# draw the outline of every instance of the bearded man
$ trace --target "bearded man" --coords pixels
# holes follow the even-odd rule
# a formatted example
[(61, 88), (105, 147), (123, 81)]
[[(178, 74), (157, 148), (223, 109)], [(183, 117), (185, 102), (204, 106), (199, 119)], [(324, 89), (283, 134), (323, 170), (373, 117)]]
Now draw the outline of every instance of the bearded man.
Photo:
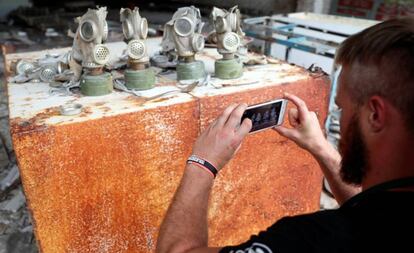
[[(341, 138), (338, 152), (325, 139), (315, 113), (310, 111), (301, 99), (291, 94), (284, 95), (297, 107), (289, 111), (289, 120), (292, 128), (276, 127), (276, 131), (310, 152), (319, 163), (336, 199), (340, 205), (338, 209), (282, 218), (266, 230), (252, 237), (246, 242), (239, 245), (208, 248), (207, 214), (208, 200), (214, 180), (209, 170), (191, 163), (187, 164), (183, 178), (161, 226), (157, 248), (158, 253), (171, 253), (232, 252), (236, 253), (355, 252), (414, 252), (414, 244), (411, 232), (414, 227), (414, 18), (403, 18), (382, 22), (348, 38), (337, 51), (336, 63), (341, 66), (336, 102), (341, 109)], [(247, 118), (240, 125), (240, 121), (247, 104), (229, 106), (217, 120), (200, 135), (193, 148), (193, 155), (202, 160), (207, 160), (219, 171), (233, 156), (253, 125)]]

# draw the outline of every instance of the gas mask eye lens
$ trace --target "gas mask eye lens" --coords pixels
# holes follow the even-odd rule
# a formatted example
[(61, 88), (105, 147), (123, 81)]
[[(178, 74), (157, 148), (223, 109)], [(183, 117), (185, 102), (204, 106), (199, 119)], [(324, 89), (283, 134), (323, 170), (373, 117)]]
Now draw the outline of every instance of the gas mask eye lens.
[(234, 13), (232, 13), (230, 17), (231, 23), (231, 28), (233, 31), (237, 30), (237, 26), (238, 18), (236, 14)]
[(140, 33), (142, 39), (146, 39), (147, 38), (148, 30), (148, 23), (146, 18), (142, 18), (140, 30), (141, 35)]
[(108, 36), (108, 25), (106, 21), (104, 21), (103, 31), (102, 38), (103, 41), (106, 41)]
[(222, 33), (226, 31), (227, 27), (225, 19), (222, 17), (217, 17), (216, 22), (215, 20), (216, 31), (220, 33)]
[(174, 24), (174, 28), (176, 32), (179, 36), (185, 37), (190, 35), (193, 31), (193, 22), (189, 19), (185, 17), (179, 19), (177, 19)]
[(133, 31), (132, 31), (133, 29), (131, 23), (127, 20), (125, 20), (122, 24), (123, 28), (123, 32), (126, 39), (130, 39), (132, 36)]
[(204, 38), (203, 36), (199, 34), (195, 34), (192, 40), (192, 46), (195, 52), (197, 52), (201, 51), (204, 47)]
[(81, 24), (80, 34), (83, 40), (84, 39), (86, 41), (90, 41), (94, 39), (95, 31), (95, 27), (93, 23), (89, 21), (86, 21)]
[(33, 70), (35, 67), (32, 63), (26, 62), (22, 60), (21, 60), (17, 63), (16, 68), (17, 75), (18, 74), (24, 74), (29, 72)]

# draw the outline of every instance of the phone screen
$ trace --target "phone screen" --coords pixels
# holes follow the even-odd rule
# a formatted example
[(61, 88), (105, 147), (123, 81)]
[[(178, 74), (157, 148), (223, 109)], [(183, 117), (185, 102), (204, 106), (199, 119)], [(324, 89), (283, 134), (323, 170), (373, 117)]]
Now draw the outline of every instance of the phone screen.
[(253, 132), (267, 128), (277, 125), (279, 121), (279, 117), (284, 115), (280, 115), (282, 107), (283, 101), (280, 100), (273, 103), (266, 103), (263, 105), (258, 105), (251, 108), (246, 109), (242, 117), (242, 122), (245, 118), (249, 118), (252, 122), (252, 128), (250, 132)]

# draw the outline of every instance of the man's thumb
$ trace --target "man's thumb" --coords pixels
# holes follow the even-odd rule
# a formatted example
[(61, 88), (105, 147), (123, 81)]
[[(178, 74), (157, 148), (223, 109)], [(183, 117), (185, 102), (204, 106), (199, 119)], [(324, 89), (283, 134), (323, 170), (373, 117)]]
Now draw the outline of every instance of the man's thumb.
[(278, 132), (281, 135), (287, 138), (292, 139), (294, 136), (294, 131), (295, 131), (294, 129), (290, 129), (282, 126), (277, 126), (273, 128), (275, 129), (274, 130)]

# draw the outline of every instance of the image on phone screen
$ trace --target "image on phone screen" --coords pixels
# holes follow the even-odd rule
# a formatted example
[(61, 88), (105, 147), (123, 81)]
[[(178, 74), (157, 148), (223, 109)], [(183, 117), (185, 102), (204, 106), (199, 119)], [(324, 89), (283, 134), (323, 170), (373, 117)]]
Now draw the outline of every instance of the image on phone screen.
[(252, 128), (250, 132), (254, 132), (258, 131), (278, 125), (279, 125), (283, 122), (284, 112), (286, 104), (286, 100), (282, 99), (278, 100), (272, 101), (252, 106), (247, 108), (242, 117), (242, 122), (245, 118), (249, 118), (252, 122)]

